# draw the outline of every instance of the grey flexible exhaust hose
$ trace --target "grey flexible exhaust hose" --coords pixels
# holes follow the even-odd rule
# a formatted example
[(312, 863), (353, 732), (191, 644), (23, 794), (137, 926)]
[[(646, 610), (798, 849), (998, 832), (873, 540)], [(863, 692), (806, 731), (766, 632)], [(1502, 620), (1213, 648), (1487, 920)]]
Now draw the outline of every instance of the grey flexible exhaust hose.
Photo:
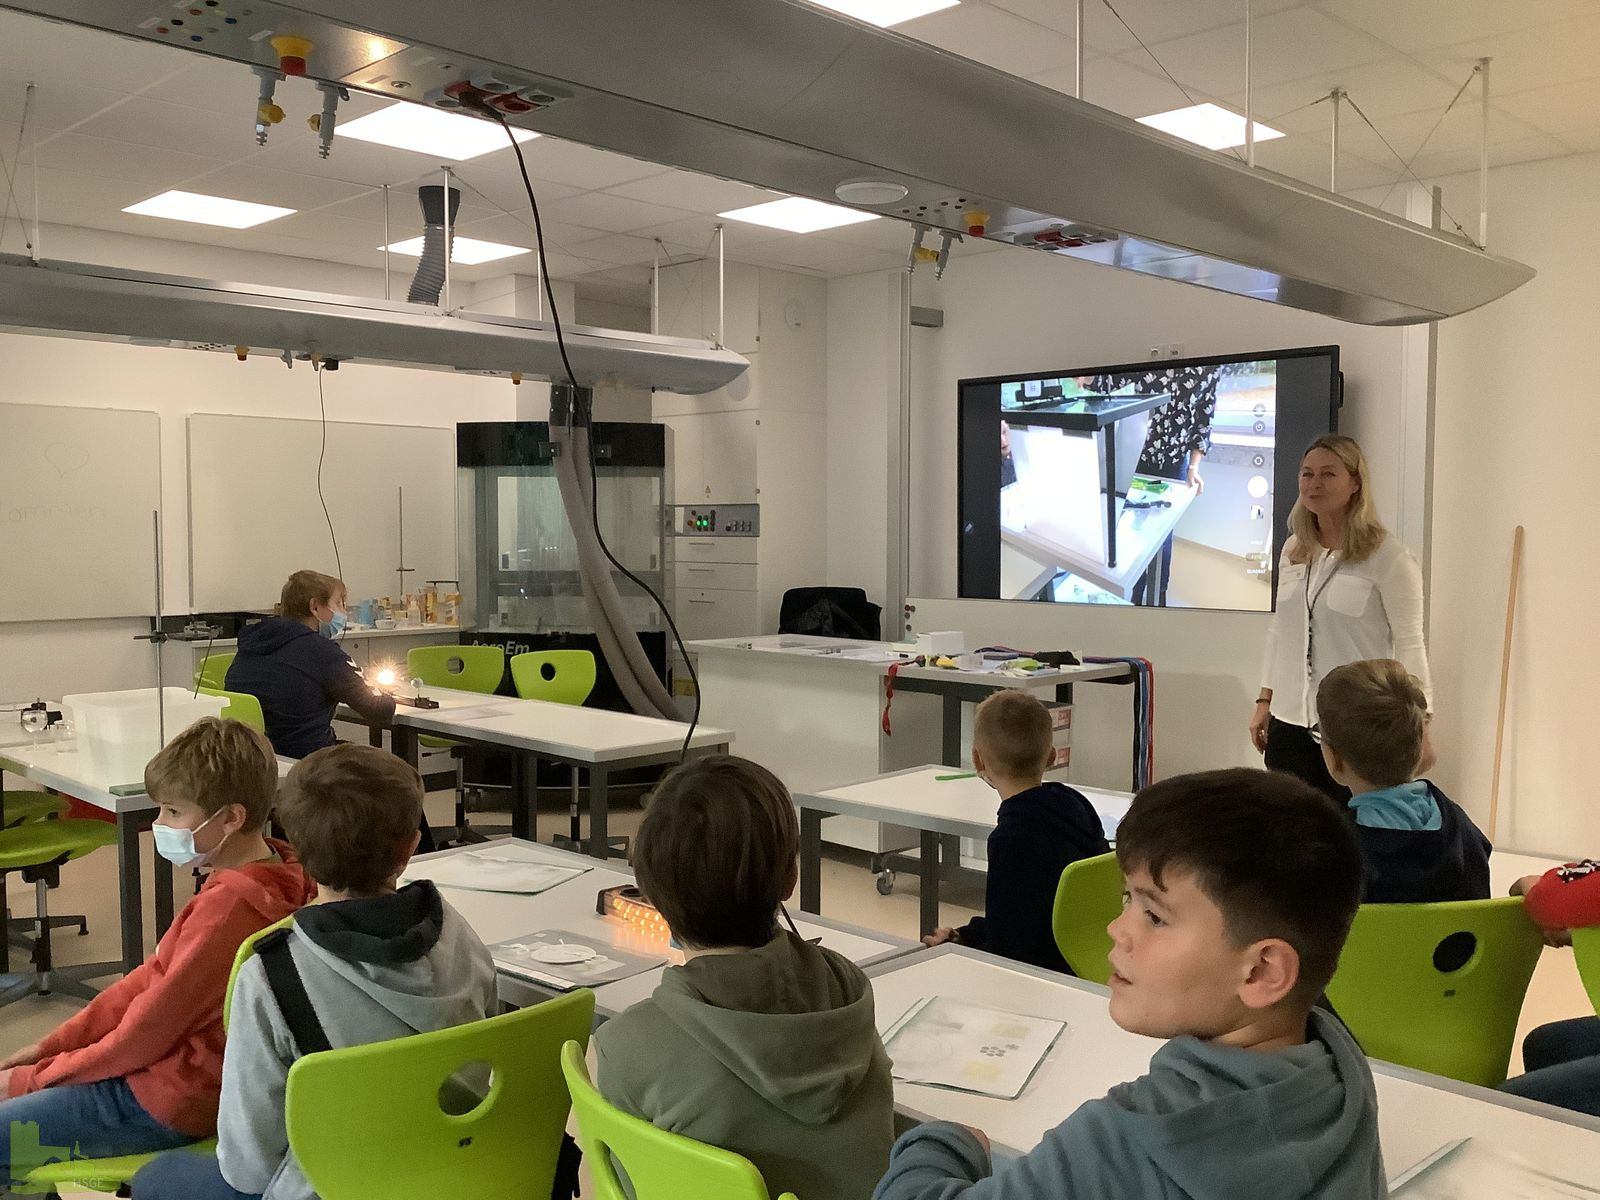
[(675, 721), (682, 720), (670, 695), (658, 677), (628, 619), (608, 561), (596, 535), (592, 511), (589, 430), (577, 425), (569, 431), (563, 423), (551, 420), (551, 440), (559, 447), (553, 464), (564, 507), (577, 546), (585, 599), (606, 661), (624, 695), (636, 713)]
[(418, 196), (424, 218), (423, 250), (421, 260), (410, 286), (407, 298), (409, 302), (438, 305), (445, 281), (446, 237), (447, 226), (452, 229), (459, 209), (461, 194), (457, 188), (449, 189), (449, 210), (447, 216), (443, 185), (431, 185), (418, 188)]

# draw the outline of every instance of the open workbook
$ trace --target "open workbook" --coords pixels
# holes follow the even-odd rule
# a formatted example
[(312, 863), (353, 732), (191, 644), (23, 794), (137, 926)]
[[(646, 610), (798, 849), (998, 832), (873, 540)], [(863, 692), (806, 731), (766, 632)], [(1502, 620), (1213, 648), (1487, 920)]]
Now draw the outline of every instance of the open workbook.
[(1448, 1143), (1390, 1183), (1390, 1196), (1407, 1200), (1553, 1200), (1594, 1200), (1600, 1192), (1589, 1183), (1563, 1178), (1492, 1143), (1478, 1138), (1467, 1138)]

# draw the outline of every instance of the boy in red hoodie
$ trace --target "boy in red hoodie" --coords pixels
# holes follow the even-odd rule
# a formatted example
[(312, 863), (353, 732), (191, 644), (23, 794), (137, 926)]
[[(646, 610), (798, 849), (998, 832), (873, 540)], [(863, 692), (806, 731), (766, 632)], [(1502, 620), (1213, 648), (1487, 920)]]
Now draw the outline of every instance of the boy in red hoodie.
[[(222, 1004), (234, 957), (243, 939), (310, 902), (316, 893), (289, 845), (261, 834), (277, 791), (276, 759), (265, 737), (238, 722), (209, 718), (185, 730), (151, 760), (145, 771), (146, 789), (159, 808), (154, 827), (157, 850), (175, 864), (211, 870), (206, 883), (165, 934), (151, 959), (109, 987), (48, 1037), (0, 1061), (0, 1194), (10, 1179), (12, 1144), (68, 1147), (79, 1157), (96, 1158), (171, 1149), (215, 1134), (223, 1055)], [(37, 1138), (18, 1139), (19, 1125), (37, 1124)]]

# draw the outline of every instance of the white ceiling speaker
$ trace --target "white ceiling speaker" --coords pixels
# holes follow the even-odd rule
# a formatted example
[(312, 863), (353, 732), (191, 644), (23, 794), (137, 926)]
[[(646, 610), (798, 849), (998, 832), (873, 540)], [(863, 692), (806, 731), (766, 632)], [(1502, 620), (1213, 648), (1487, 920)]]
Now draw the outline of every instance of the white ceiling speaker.
[(869, 206), (890, 204), (904, 199), (909, 193), (909, 189), (902, 184), (889, 180), (863, 178), (843, 181), (834, 188), (837, 199), (844, 203)]

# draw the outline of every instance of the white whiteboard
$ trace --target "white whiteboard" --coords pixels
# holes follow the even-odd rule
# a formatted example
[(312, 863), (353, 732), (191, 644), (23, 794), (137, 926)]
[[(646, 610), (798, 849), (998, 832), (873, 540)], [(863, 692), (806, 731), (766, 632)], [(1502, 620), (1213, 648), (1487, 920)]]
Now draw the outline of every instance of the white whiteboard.
[(155, 542), (152, 513), (160, 506), (160, 422), (155, 412), (0, 403), (0, 571), (0, 622), (151, 615), (155, 610)]
[[(263, 610), (276, 603), (287, 575), (302, 568), (334, 574), (339, 570), (317, 489), (317, 468), (323, 433), (320, 421), (194, 413), (188, 417), (188, 472), (190, 512), (191, 604), (195, 611)], [(403, 590), (416, 590), (425, 580), (457, 577), (454, 429), (328, 422), (322, 485), (351, 599), (399, 594), (400, 518), (397, 489), (404, 488), (404, 563), (411, 568)]]

